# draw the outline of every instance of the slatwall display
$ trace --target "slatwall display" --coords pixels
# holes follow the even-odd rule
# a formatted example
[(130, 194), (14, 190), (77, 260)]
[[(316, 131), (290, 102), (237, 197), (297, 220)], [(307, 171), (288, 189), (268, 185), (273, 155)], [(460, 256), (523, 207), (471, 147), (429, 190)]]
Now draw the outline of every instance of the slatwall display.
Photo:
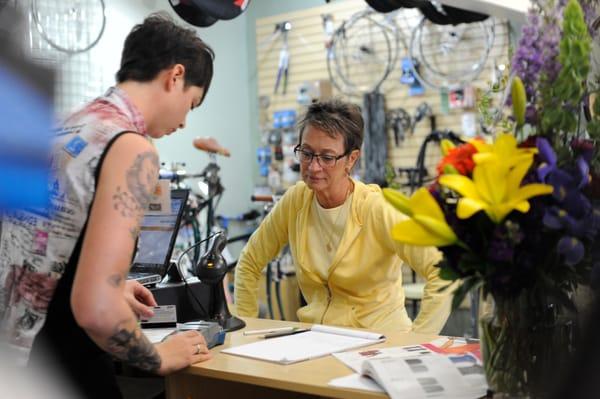
[[(263, 18), (256, 21), (256, 43), (258, 82), (258, 95), (270, 97), (268, 114), (281, 109), (295, 109), (300, 115), (303, 109), (296, 101), (299, 86), (306, 82), (329, 79), (327, 57), (332, 55), (325, 45), (327, 37), (324, 21), (330, 18), (335, 30), (354, 15), (368, 9), (364, 0), (344, 0), (305, 10)], [(435, 115), (438, 130), (448, 129), (462, 135), (463, 112), (477, 113), (475, 108), (456, 108), (443, 111), (441, 90), (427, 87), (422, 95), (411, 96), (407, 85), (399, 83), (402, 73), (401, 60), (409, 55), (408, 49), (411, 44), (411, 35), (421, 21), (420, 13), (415, 9), (405, 9), (391, 15), (376, 14), (353, 23), (346, 33), (346, 49), (335, 54), (339, 67), (331, 68), (334, 72), (333, 94), (362, 105), (362, 93), (370, 89), (384, 73), (389, 59), (388, 48), (394, 48), (394, 34), (383, 35), (387, 18), (392, 18), (397, 27), (398, 47), (397, 62), (379, 89), (385, 94), (387, 110), (402, 108), (414, 116), (417, 107), (424, 102), (428, 103)], [(507, 21), (489, 19), (486, 31), (478, 24), (461, 25), (457, 27), (426, 24), (420, 31), (420, 39), (412, 43), (413, 53), (421, 57), (423, 75), (439, 87), (446, 84), (439, 76), (444, 75), (452, 77), (451, 81), (470, 80), (478, 67), (483, 70), (470, 84), (473, 88), (486, 90), (490, 85), (497, 65), (508, 65), (509, 34)], [(392, 129), (388, 133), (388, 160), (394, 168), (415, 166), (418, 151), (424, 138), (431, 130), (430, 121), (426, 118), (415, 126), (414, 133), (406, 132), (406, 138), (396, 146)], [(286, 94), (274, 92), (283, 37), (274, 33), (276, 25), (288, 21), (291, 25), (287, 38), (289, 53), (289, 75)], [(432, 177), (440, 156), (439, 147), (434, 142), (426, 151), (426, 164)], [(490, 28), (494, 31), (492, 44), (488, 47)]]

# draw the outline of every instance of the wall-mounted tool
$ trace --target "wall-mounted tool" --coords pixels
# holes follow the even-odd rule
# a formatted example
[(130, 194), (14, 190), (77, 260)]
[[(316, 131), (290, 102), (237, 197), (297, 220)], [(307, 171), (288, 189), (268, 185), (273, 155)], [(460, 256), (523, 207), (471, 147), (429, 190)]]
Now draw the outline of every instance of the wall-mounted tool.
[(408, 112), (402, 108), (396, 108), (398, 109), (393, 109), (387, 112), (386, 119), (387, 127), (392, 129), (394, 134), (394, 142), (396, 147), (399, 147), (404, 140), (406, 136), (406, 132), (411, 130), (412, 124), (412, 118)]
[(416, 125), (418, 123), (425, 117), (429, 117), (431, 125), (431, 131), (436, 131), (436, 120), (435, 116), (431, 107), (428, 103), (424, 102), (417, 106), (414, 117), (412, 121), (411, 129), (411, 133), (413, 133)]
[(288, 34), (292, 27), (291, 23), (287, 21), (279, 23), (275, 25), (275, 33), (280, 32), (282, 39), (282, 46), (280, 50), (279, 56), (278, 69), (276, 80), (274, 88), (274, 94), (277, 94), (282, 78), (283, 80), (281, 93), (286, 94), (287, 90), (287, 86), (289, 73), (289, 69), (290, 55), (288, 45)]

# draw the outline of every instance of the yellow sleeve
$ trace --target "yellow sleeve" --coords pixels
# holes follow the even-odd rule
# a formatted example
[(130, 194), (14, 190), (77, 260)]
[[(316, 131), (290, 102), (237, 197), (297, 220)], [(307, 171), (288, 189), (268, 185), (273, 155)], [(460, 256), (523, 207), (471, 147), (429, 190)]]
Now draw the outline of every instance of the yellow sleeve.
[(443, 254), (434, 247), (408, 245), (394, 241), (391, 237), (391, 229), (396, 224), (408, 218), (386, 203), (383, 207), (383, 221), (388, 237), (399, 257), (420, 276), (426, 280), (420, 311), (413, 323), (412, 331), (420, 333), (429, 333), (438, 334), (444, 326), (451, 310), (453, 286), (440, 291), (442, 287), (448, 286), (452, 283), (439, 277), (440, 269), (436, 266), (443, 258)]
[[(439, 276), (440, 269), (434, 266), (442, 260), (442, 253), (433, 247), (427, 247), (408, 245), (403, 245), (403, 254), (401, 257), (416, 273), (426, 280), (420, 311), (417, 317), (413, 322), (412, 331), (427, 334), (431, 333), (438, 334), (444, 326), (451, 311), (452, 293), (455, 289), (449, 286), (453, 283), (446, 280), (442, 280)], [(448, 288), (441, 290), (444, 287)]]
[(234, 301), (236, 305), (237, 316), (257, 317), (258, 313), (258, 283), (263, 269), (282, 249), (288, 243), (288, 218), (293, 216), (292, 207), (295, 188), (290, 188), (269, 213), (251, 237), (241, 252), (235, 273)]

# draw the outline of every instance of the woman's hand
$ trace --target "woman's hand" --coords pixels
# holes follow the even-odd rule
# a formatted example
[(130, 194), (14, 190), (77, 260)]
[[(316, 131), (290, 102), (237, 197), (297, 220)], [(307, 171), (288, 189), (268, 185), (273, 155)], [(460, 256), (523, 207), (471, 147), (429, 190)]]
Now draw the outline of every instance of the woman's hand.
[(149, 318), (154, 315), (153, 307), (158, 305), (155, 300), (151, 291), (135, 280), (127, 280), (125, 283), (125, 297), (127, 302), (135, 314), (139, 317)]
[(163, 376), (186, 367), (192, 364), (210, 359), (212, 355), (209, 350), (203, 335), (196, 331), (185, 331), (170, 336), (163, 342), (156, 345), (156, 349), (161, 359), (161, 365), (158, 374)]

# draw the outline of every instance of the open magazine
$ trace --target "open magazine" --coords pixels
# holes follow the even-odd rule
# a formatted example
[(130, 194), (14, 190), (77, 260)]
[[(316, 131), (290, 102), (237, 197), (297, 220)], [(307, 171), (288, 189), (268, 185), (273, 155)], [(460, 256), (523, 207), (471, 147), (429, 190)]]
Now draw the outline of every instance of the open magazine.
[(354, 370), (356, 374), (332, 380), (330, 385), (348, 388), (376, 391), (385, 391), (392, 399), (399, 398), (478, 398), (486, 395), (487, 389), (484, 371), (481, 361), (478, 342), (461, 338), (441, 338), (426, 344), (384, 348), (334, 354), (334, 356)]

